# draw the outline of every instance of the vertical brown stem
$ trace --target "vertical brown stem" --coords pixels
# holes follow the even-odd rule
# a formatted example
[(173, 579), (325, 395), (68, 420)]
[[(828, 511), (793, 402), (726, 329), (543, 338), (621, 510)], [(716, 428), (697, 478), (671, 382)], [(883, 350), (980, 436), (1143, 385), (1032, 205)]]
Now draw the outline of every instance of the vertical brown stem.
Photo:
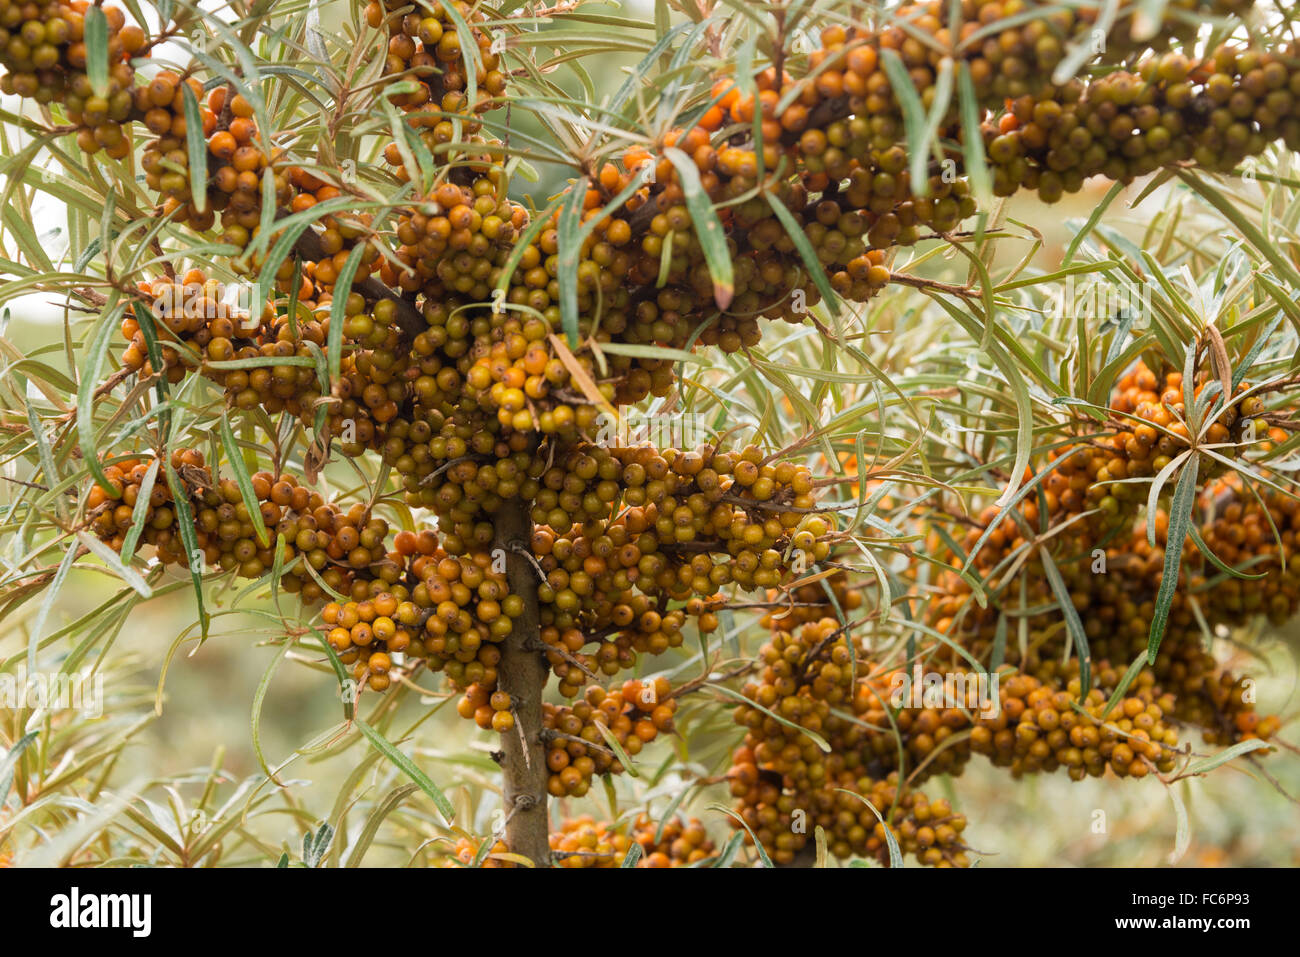
[(540, 626), (536, 572), (523, 551), (530, 548), (532, 525), (527, 501), (517, 498), (506, 501), (495, 515), (494, 549), (504, 549), (510, 591), (524, 600), (524, 613), (514, 620), (513, 631), (503, 644), (498, 671), (498, 686), (512, 697), (516, 727), (502, 737), (503, 798), (506, 817), (506, 843), (511, 852), (528, 857), (539, 866), (549, 866), (547, 767), (542, 739), (542, 696), (548, 671), (540, 652)]

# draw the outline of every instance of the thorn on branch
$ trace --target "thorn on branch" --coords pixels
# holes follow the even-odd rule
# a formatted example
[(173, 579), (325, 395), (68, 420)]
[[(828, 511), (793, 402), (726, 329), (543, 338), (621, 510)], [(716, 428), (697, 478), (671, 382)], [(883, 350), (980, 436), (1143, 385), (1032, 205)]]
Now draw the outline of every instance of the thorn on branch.
[(515, 540), (508, 543), (507, 548), (513, 553), (521, 556), (527, 559), (537, 573), (540, 581), (544, 582), (547, 581), (547, 576), (537, 561), (530, 548), (520, 541)]
[(548, 744), (553, 740), (563, 740), (581, 744), (590, 749), (603, 754), (613, 759), (617, 758), (615, 752), (605, 746), (591, 742), (583, 738), (553, 729), (543, 728), (538, 733), (538, 740), (544, 745)]
[(565, 648), (559, 645), (552, 645), (542, 641), (534, 640), (524, 646), (529, 650), (536, 650), (543, 653), (556, 652), (568, 663), (582, 671), (585, 675), (595, 681), (600, 681), (600, 676), (593, 672), (580, 660)]

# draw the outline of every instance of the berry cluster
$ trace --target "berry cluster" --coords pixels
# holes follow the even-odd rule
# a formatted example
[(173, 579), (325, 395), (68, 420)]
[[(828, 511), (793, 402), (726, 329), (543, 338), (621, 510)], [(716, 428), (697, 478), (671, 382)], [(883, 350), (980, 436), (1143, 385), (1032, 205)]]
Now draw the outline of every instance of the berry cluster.
[(661, 733), (671, 731), (677, 703), (668, 680), (662, 677), (647, 681), (629, 680), (611, 691), (594, 685), (587, 689), (584, 699), (571, 705), (544, 705), (542, 738), (546, 743), (546, 760), (549, 771), (548, 790), (553, 797), (580, 797), (587, 793), (594, 773), (622, 773), (625, 768), (611, 741), (628, 757), (634, 757)]
[(636, 867), (663, 868), (694, 866), (713, 857), (715, 847), (699, 820), (692, 818), (688, 822), (676, 817), (664, 822), (659, 840), (655, 839), (660, 826), (644, 813), (631, 822), (617, 827), (585, 815), (563, 820), (560, 830), (550, 835), (550, 844), (558, 866), (569, 868), (616, 868), (621, 866), (634, 842), (641, 846), (641, 854)]
[[(867, 686), (858, 681), (859, 666), (848, 636), (835, 619), (824, 618), (788, 631), (777, 630), (758, 655), (763, 672), (742, 690), (752, 704), (737, 706), (734, 719), (748, 730), (743, 744), (735, 751), (728, 777), (740, 817), (777, 864), (791, 864), (807, 845), (815, 827), (825, 828), (830, 849), (839, 857), (868, 856), (886, 863), (889, 857), (884, 822), (888, 822), (901, 849), (914, 854), (924, 863), (964, 866), (967, 862), (959, 836), (966, 822), (943, 802), (931, 802), (911, 787), (899, 788), (897, 772), (886, 773), (872, 745), (885, 738), (888, 732), (872, 732), (862, 715), (870, 698)], [(877, 820), (872, 806), (884, 816)]]
[[(1044, 469), (1041, 498), (1030, 494), (1018, 507), (1020, 519), (997, 521), (998, 509), (988, 508), (958, 542), (974, 570), (1001, 594), (1050, 609), (1057, 602), (1038, 551), (1027, 544), (1037, 528), (1063, 524), (1061, 558), (1054, 561), (1075, 608), (1087, 611), (1081, 620), (1094, 662), (1120, 667), (1147, 648), (1156, 598), (1164, 574), (1169, 502), (1178, 472), (1166, 483), (1153, 518), (1154, 547), (1137, 509), (1148, 501), (1149, 479), (1189, 453), (1193, 440), (1227, 458), (1266, 450), (1287, 436), (1262, 418), (1263, 401), (1243, 383), (1233, 401), (1205, 419), (1200, 436), (1192, 437), (1187, 422), (1182, 374), (1168, 369), (1157, 374), (1140, 362), (1118, 381), (1111, 403), (1116, 429), (1112, 434), (1078, 436), (1077, 443), (1057, 450)], [(1139, 677), (1173, 698), (1165, 713), (1202, 729), (1208, 741), (1230, 742), (1245, 732), (1265, 737), (1279, 727), (1276, 717), (1259, 719), (1241, 693), (1241, 681), (1222, 671), (1206, 648), (1197, 610), (1208, 627), (1243, 624), (1259, 614), (1284, 622), (1300, 607), (1300, 578), (1279, 560), (1280, 548), (1290, 549), (1300, 515), (1292, 496), (1266, 486), (1256, 495), (1245, 494), (1239, 474), (1215, 478), (1224, 468), (1208, 469), (1193, 513), (1201, 540), (1220, 561), (1266, 575), (1255, 583), (1218, 573), (1192, 540), (1186, 540), (1160, 655)], [(973, 605), (969, 584), (955, 571), (942, 574), (927, 616), (934, 629), (986, 660), (996, 640), (998, 608)], [(1026, 647), (1007, 648), (1006, 662), (1056, 687), (1072, 676), (1060, 665), (1071, 637), (1060, 627), (1059, 613), (1053, 610), (1029, 615)], [(1188, 391), (1196, 402), (1214, 381), (1199, 373)], [(953, 661), (952, 651), (939, 648), (935, 660)], [(1106, 691), (1111, 687), (1094, 674), (1094, 684)]]
[[(566, 868), (617, 868), (622, 866), (633, 844), (640, 844), (641, 854), (635, 866), (645, 868), (663, 868), (696, 866), (714, 857), (715, 847), (698, 819), (683, 820), (679, 815), (659, 824), (643, 813), (633, 820), (614, 825), (585, 815), (563, 819), (558, 830), (548, 835), (554, 866)], [(468, 837), (460, 837), (441, 863), (446, 867), (471, 866), (481, 851), (481, 844)], [(490, 868), (515, 867), (516, 863), (505, 856), (509, 852), (504, 841), (495, 840), (482, 860), (481, 866)]]
[[(93, 531), (114, 549), (122, 550), (133, 527), (141, 529), (133, 547), (153, 546), (161, 563), (216, 567), (255, 580), (274, 567), (276, 549), (280, 549), (285, 573), (281, 586), (310, 603), (321, 601), (329, 592), (351, 594), (358, 602), (369, 598), (372, 590), (398, 581), (404, 570), (384, 548), (389, 529), (387, 522), (370, 514), (361, 504), (344, 509), (301, 485), (293, 474), (253, 473), (250, 483), (257, 506), (255, 518), (236, 479), (220, 479), (205, 465), (203, 453), (195, 449), (173, 450), (169, 461), (186, 493), (179, 507), (166, 480), (157, 474), (146, 494), (144, 488), (151, 466), (145, 459), (118, 459), (103, 469), (109, 486), (94, 485), (88, 497), (87, 512)], [(188, 555), (177, 521), (184, 511), (191, 515), (198, 554)], [(138, 523), (135, 512), (141, 494), (149, 496)]]
[(128, 25), (122, 10), (116, 7), (97, 7), (107, 26), (108, 86), (96, 91), (87, 72), (86, 17), (92, 5), (86, 0), (45, 0), (41, 2), (1, 1), (0, 6), (0, 65), (6, 72), (0, 79), (0, 92), (30, 98), (39, 104), (62, 103), (71, 124), (75, 127), (77, 145), (89, 155), (103, 150), (110, 158), (123, 159), (132, 152), (127, 124), (136, 117), (133, 98), (134, 74), (129, 59), (149, 53), (146, 35), (138, 26)]

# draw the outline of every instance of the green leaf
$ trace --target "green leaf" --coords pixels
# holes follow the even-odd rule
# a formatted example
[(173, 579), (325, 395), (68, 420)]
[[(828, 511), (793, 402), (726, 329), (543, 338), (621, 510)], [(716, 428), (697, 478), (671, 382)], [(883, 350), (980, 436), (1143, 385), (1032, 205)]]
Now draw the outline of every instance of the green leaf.
[(805, 232), (792, 213), (773, 192), (764, 192), (764, 197), (771, 206), (786, 232), (798, 251), (814, 283), (832, 315), (837, 316), (841, 313), (841, 304), (838, 296), (832, 287), (826, 272)]
[(692, 786), (687, 786), (679, 789), (670, 801), (656, 828), (653, 840), (653, 844), (658, 844), (662, 841), (665, 828), (684, 799), (692, 791)]
[[(263, 170), (261, 182), (261, 205), (258, 228), (255, 241), (261, 251), (261, 237), (273, 235), (276, 216), (278, 208), (275, 175), (272, 166), (268, 164)], [(258, 304), (265, 302), (266, 290), (269, 286), (254, 286), (255, 299), (252, 314), (253, 319), (260, 318), (258, 314)], [(358, 245), (367, 245), (363, 239)]]
[[(987, 351), (1011, 388), (1017, 411), (1017, 435), (1010, 481), (1006, 483), (1003, 493), (995, 503), (1001, 510), (994, 522), (1000, 522), (1009, 508), (1022, 498), (1027, 486), (1021, 483), (1033, 449), (1033, 409), (1031, 393), (1018, 367), (997, 342), (987, 342)], [(946, 300), (943, 296), (931, 293), (931, 299), (937, 303), (974, 337), (979, 338), (979, 327), (969, 314)], [(980, 542), (971, 552), (972, 559), (987, 535), (994, 526), (990, 524)], [(1033, 479), (1029, 485), (1041, 480), (1041, 474)], [(989, 328), (994, 327), (993, 318), (989, 316)]]
[(1124, 693), (1147, 663), (1145, 653), (1138, 656), (1130, 665), (1116, 687), (1108, 701), (1102, 714), (1102, 720), (1105, 721), (1113, 710), (1123, 698)]
[(1039, 551), (1045, 574), (1062, 613), (1068, 632), (1072, 638), (1078, 656), (1080, 668), (1081, 698), (1086, 696), (1091, 687), (1091, 676), (1090, 671), (1091, 659), (1088, 639), (1078, 612), (1071, 598), (1068, 588), (1046, 546), (1041, 545)]
[(662, 36), (645, 55), (636, 69), (631, 71), (610, 102), (610, 110), (619, 111), (629, 100), (635, 90), (636, 83), (650, 75), (651, 69), (671, 45), (678, 35), (692, 27), (691, 23), (681, 23), (662, 32)]
[(455, 4), (446, 0), (438, 0), (447, 18), (454, 24), (460, 43), (461, 55), (464, 65), (463, 75), (466, 86), (465, 92), (469, 103), (477, 103), (477, 74), (482, 65), (481, 52), (474, 32)]
[[(344, 693), (347, 689), (350, 677), (335, 651), (326, 638), (318, 629), (312, 627), (311, 632), (322, 648), (332, 668), (339, 683), (339, 691)], [(350, 696), (342, 696), (345, 720), (352, 721), (354, 714), (354, 705)]]
[(1113, 202), (1126, 188), (1121, 182), (1114, 182), (1105, 196), (1092, 211), (1087, 220), (1075, 234), (1067, 248), (1062, 260), (1064, 264), (1070, 264), (1079, 246), (1089, 235)]
[[(603, 342), (599, 344), (600, 351), (612, 355), (623, 355), (641, 358), (661, 359), (673, 362), (690, 362), (696, 364), (706, 364), (708, 360), (703, 356), (684, 350), (638, 343)], [(853, 380), (860, 381), (860, 376)]]
[(469, 867), (478, 868), (482, 866), (483, 862), (488, 856), (496, 840), (495, 834), (484, 838), (480, 843)]
[(193, 586), (196, 596), (202, 640), (207, 641), (210, 618), (204, 606), (201, 575), (196, 564), (196, 555), (201, 556), (202, 552), (198, 545), (194, 524), (194, 518), (188, 495), (188, 491), (170, 461), (166, 460), (164, 464), (165, 473), (176, 511), (176, 520), (186, 553)]
[(980, 208), (986, 208), (992, 199), (991, 179), (987, 165), (981, 127), (982, 110), (977, 97), (969, 64), (964, 58), (959, 64), (957, 77), (958, 92), (962, 123), (962, 140), (964, 167), (968, 175), (972, 191)]
[(1180, 773), (1179, 777), (1190, 776), (1202, 774), (1214, 769), (1242, 755), (1257, 750), (1270, 747), (1267, 742), (1258, 738), (1252, 738), (1237, 743), (1215, 754), (1191, 763)]
[[(721, 811), (736, 820), (749, 835), (753, 843), (762, 864), (765, 868), (774, 868), (775, 866), (759, 839), (742, 816), (733, 809), (721, 804), (711, 804), (708, 809)], [(661, 839), (661, 831), (655, 842)]]
[(0, 808), (5, 804), (14, 779), (17, 762), (22, 753), (39, 737), (40, 731), (31, 731), (19, 738), (0, 761)]
[(431, 798), (446, 822), (450, 824), (454, 818), (454, 809), (444, 794), (434, 783), (410, 758), (400, 751), (381, 734), (358, 716), (353, 723), (379, 752), (398, 768), (406, 774)]
[(941, 59), (934, 87), (934, 95), (922, 134), (921, 150), (911, 155), (911, 183), (913, 191), (919, 195), (926, 195), (929, 191), (929, 178), (927, 174), (929, 155), (933, 152), (937, 158), (943, 158), (937, 142), (938, 131), (948, 109), (954, 86), (954, 70), (953, 59), (948, 55)]
[(152, 591), (139, 572), (125, 564), (120, 555), (107, 544), (83, 530), (77, 530), (76, 536), (88, 550), (102, 561), (120, 577), (143, 598), (152, 597)]
[[(157, 333), (156, 319), (151, 309), (136, 301), (133, 305), (133, 311), (146, 343), (146, 349), (152, 369), (159, 370), (166, 368), (160, 342)], [(155, 392), (159, 403), (166, 404), (169, 393), (169, 385), (167, 376), (161, 374), (158, 378)], [(159, 426), (165, 440), (170, 434), (172, 415), (170, 408), (164, 408), (159, 414)]]
[(1125, 324), (1131, 325), (1131, 320), (1126, 319), (1117, 332), (1104, 366), (1098, 371), (1088, 387), (1087, 394), (1088, 401), (1097, 406), (1105, 402), (1119, 373), (1131, 363), (1132, 359), (1156, 342), (1156, 336), (1151, 333), (1144, 333), (1126, 347), (1121, 346), (1121, 334), (1126, 332)]
[(674, 242), (676, 233), (669, 232), (664, 236), (660, 257), (660, 265), (655, 287), (661, 289), (667, 285), (672, 266)]
[(331, 385), (339, 380), (341, 361), (343, 330), (346, 302), (351, 290), (351, 285), (365, 251), (366, 245), (360, 242), (350, 254), (339, 274), (333, 290), (327, 345), (328, 374)]
[[(1286, 289), (1271, 280), (1261, 272), (1257, 272), (1253, 278), (1266, 289), (1283, 314), (1296, 330), (1300, 333), (1300, 308)], [(1233, 387), (1237, 386), (1248, 371), (1259, 351), (1268, 340), (1268, 336), (1261, 336), (1247, 361), (1239, 363), (1233, 374)]]
[(314, 868), (319, 866), (332, 843), (335, 836), (335, 829), (326, 822), (322, 822), (314, 836), (310, 831), (304, 835), (303, 848), (303, 860), (307, 867)]
[[(422, 167), (417, 161), (408, 141), (409, 126), (401, 119), (391, 101), (385, 97), (381, 102), (391, 130), (393, 141), (397, 148), (402, 163), (406, 168), (411, 179), (419, 181), (427, 192), (428, 180), (432, 172)], [(422, 142), (416, 137), (414, 142)]]
[[(28, 404), (25, 411), (33, 440), (36, 444), (40, 466), (47, 487), (53, 489), (61, 483), (62, 479), (55, 463), (46, 432), (41, 428), (35, 405)], [(56, 507), (61, 515), (67, 511), (61, 496), (56, 499)]]
[(207, 208), (208, 153), (199, 106), (197, 99), (189, 83), (180, 83), (183, 95), (191, 200), (198, 213), (203, 213)]
[(728, 840), (716, 858), (708, 865), (712, 868), (729, 868), (738, 854), (745, 835), (737, 830)]
[(251, 721), (251, 733), (256, 756), (264, 774), (272, 781), (280, 783), (266, 761), (261, 742), (260, 724), (264, 701), (273, 677), (279, 666), (292, 647), (293, 641), (285, 638), (280, 644), (275, 656), (268, 666), (258, 684), (252, 704)]
[(1148, 640), (1148, 662), (1154, 663), (1166, 626), (1177, 584), (1183, 548), (1191, 518), (1197, 492), (1196, 482), (1199, 460), (1196, 455), (1192, 454), (1179, 477), (1170, 508), (1163, 569)]
[(807, 736), (816, 743), (820, 750), (827, 753), (831, 753), (831, 747), (820, 735), (789, 720), (762, 706), (740, 693), (719, 684), (709, 683), (704, 686), (722, 692), (750, 707), (757, 709), (781, 724)]
[(1187, 532), (1200, 553), (1218, 570), (1232, 577), (1244, 580), (1260, 580), (1268, 577), (1267, 571), (1252, 575), (1227, 565), (1212, 551), (1202, 538), (1193, 522), (1188, 522)]
[(1211, 186), (1191, 169), (1177, 169), (1177, 175), (1216, 209), (1238, 229), (1251, 246), (1269, 261), (1281, 276), (1294, 288), (1300, 287), (1300, 272), (1282, 252), (1283, 245), (1270, 240), (1241, 209), (1240, 201), (1229, 197)]
[(347, 868), (354, 868), (359, 866), (366, 852), (373, 842), (384, 819), (404, 801), (419, 785), (415, 783), (408, 783), (393, 789), (372, 811), (366, 821), (343, 866)]
[(113, 223), (116, 212), (117, 198), (117, 189), (115, 185), (110, 185), (107, 194), (104, 199), (103, 209), (100, 215), (100, 232), (99, 241), (105, 252), (105, 264), (112, 267), (112, 252), (111, 241), (114, 235)]
[[(911, 177), (914, 189), (923, 188), (925, 166), (928, 156), (927, 116), (913, 80), (901, 58), (895, 50), (883, 47), (880, 51), (880, 62), (889, 81), (891, 90), (902, 111), (908, 152), (911, 162)], [(921, 172), (918, 176), (918, 159)]]
[(150, 463), (141, 482), (136, 501), (133, 509), (131, 526), (125, 534), (120, 554), (128, 561), (134, 553), (148, 515), (151, 495), (162, 461), (158, 458), (153, 458)]
[(620, 744), (617, 738), (607, 726), (598, 720), (594, 727), (600, 732), (608, 747), (615, 755), (617, 759), (622, 765), (625, 771), (630, 777), (639, 778), (640, 774), (632, 761)]
[(287, 542), (284, 533), (277, 531), (272, 553), (273, 555), (272, 568), (270, 572), (270, 584), (273, 603), (275, 604), (277, 613), (282, 614), (280, 606), (280, 586), (284, 572), (287, 548)]
[(51, 582), (46, 588), (42, 597), (42, 602), (28, 632), (27, 665), (28, 674), (35, 674), (37, 670), (37, 652), (42, 631), (61, 587), (76, 558), (77, 552), (76, 547), (69, 547), (61, 561)]
[(710, 199), (703, 189), (695, 162), (678, 148), (668, 147), (664, 153), (676, 169), (690, 215), (713, 281), (714, 300), (720, 311), (728, 308), (734, 295), (734, 279), (732, 258), (723, 228)]
[(107, 97), (109, 90), (109, 32), (107, 19), (102, 7), (97, 5), (89, 8), (84, 15), (83, 34), (85, 49), (87, 74), (92, 90), (96, 96)]
[(571, 349), (579, 348), (578, 288), (578, 269), (583, 241), (581, 233), (581, 214), (587, 188), (587, 179), (583, 177), (571, 184), (570, 192), (561, 209), (558, 222), (558, 262), (557, 279), (559, 283), (562, 328)]
[[(386, 208), (387, 203), (375, 201), (361, 201), (350, 193), (314, 205), (308, 209), (275, 220), (275, 240), (259, 274), (259, 289), (271, 289), (274, 284), (274, 275), (297, 241), (308, 228), (326, 215), (344, 212), (357, 212)], [(250, 254), (260, 251), (271, 238), (272, 232), (263, 233), (259, 228), (257, 236), (245, 251), (241, 261), (248, 262)], [(409, 184), (393, 197), (394, 202), (410, 189)]]
[(249, 513), (257, 540), (264, 549), (270, 545), (269, 535), (260, 508), (260, 502), (256, 494), (247, 466), (241, 453), (229, 422), (228, 415), (223, 411), (219, 425), (219, 433), (226, 457), (234, 473), (245, 506)]
[(564, 194), (553, 199), (551, 203), (535, 216), (515, 242), (511, 252), (494, 287), (494, 301), (503, 301), (509, 288), (510, 280), (527, 249), (546, 227), (555, 211), (565, 200)]
[(94, 412), (96, 389), (99, 383), (109, 343), (118, 326), (118, 318), (123, 310), (119, 304), (120, 292), (114, 289), (104, 307), (105, 311), (89, 347), (85, 366), (82, 370), (77, 392), (77, 430), (83, 459), (102, 489), (114, 499), (121, 498), (121, 491), (113, 486), (108, 480), (95, 445)]
[(620, 866), (622, 868), (632, 868), (636, 867), (643, 854), (643, 848), (639, 842), (633, 841), (629, 847), (627, 852)]
[(1001, 613), (998, 618), (996, 626), (993, 646), (990, 657), (987, 673), (991, 675), (996, 673), (998, 669), (1005, 661), (1005, 650), (1008, 631), (1008, 621), (1006, 613)]
[(1147, 506), (1146, 529), (1148, 544), (1151, 548), (1156, 548), (1156, 534), (1155, 530), (1159, 496), (1161, 491), (1174, 471), (1188, 458), (1193, 454), (1189, 451), (1184, 451), (1170, 461), (1153, 479), (1148, 494)]

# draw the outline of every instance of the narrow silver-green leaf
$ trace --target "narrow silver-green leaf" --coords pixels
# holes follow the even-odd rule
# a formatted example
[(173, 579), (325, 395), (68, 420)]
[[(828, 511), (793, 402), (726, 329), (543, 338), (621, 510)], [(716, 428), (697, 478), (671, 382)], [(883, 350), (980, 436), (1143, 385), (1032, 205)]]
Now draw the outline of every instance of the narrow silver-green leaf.
[(234, 474), (245, 506), (249, 513), (249, 519), (253, 526), (255, 534), (260, 545), (265, 549), (270, 543), (269, 534), (261, 513), (260, 504), (245, 462), (234, 435), (227, 414), (223, 411), (219, 425), (219, 433), (226, 457)]
[(1142, 653), (1132, 662), (1112, 693), (1102, 713), (1103, 720), (1107, 719), (1112, 711), (1123, 698), (1125, 692), (1143, 668), (1147, 665), (1145, 653)]
[(1154, 663), (1165, 631), (1169, 613), (1176, 590), (1183, 549), (1198, 489), (1196, 483), (1199, 461), (1196, 455), (1192, 454), (1179, 477), (1170, 508), (1163, 570), (1150, 629), (1148, 644), (1148, 661)]
[(173, 506), (176, 511), (176, 520), (188, 560), (187, 561), (196, 598), (201, 630), (202, 641), (207, 639), (210, 619), (204, 605), (201, 575), (199, 563), (203, 554), (198, 545), (194, 524), (194, 518), (188, 495), (188, 490), (169, 461), (164, 461), (164, 468), (167, 482), (172, 494)]
[(800, 255), (813, 281), (831, 313), (838, 316), (842, 307), (838, 296), (831, 285), (828, 276), (803, 228), (782, 201), (771, 192), (764, 192), (764, 197), (772, 208)]
[(735, 290), (732, 258), (721, 223), (709, 197), (703, 188), (695, 162), (678, 148), (668, 147), (664, 153), (676, 169), (687, 207), (709, 269), (713, 284), (714, 300), (719, 309), (726, 310), (731, 303)]
[(454, 809), (444, 794), (424, 772), (406, 755), (399, 750), (381, 734), (358, 716), (353, 723), (379, 752), (392, 763), (406, 774), (431, 798), (446, 822), (451, 824), (455, 815)]
[(161, 463), (160, 458), (153, 458), (150, 463), (141, 482), (132, 514), (132, 524), (125, 535), (120, 553), (127, 562), (134, 553), (149, 513), (150, 499), (159, 471)]
[(581, 214), (587, 188), (587, 179), (583, 177), (573, 183), (561, 209), (557, 225), (558, 239), (558, 265), (557, 278), (559, 285), (562, 328), (570, 348), (575, 350), (579, 344), (578, 290), (578, 270), (583, 240), (581, 232)]
[(351, 252), (339, 273), (333, 292), (327, 343), (327, 365), (330, 385), (337, 382), (340, 374), (343, 332), (346, 303), (350, 293), (353, 279), (359, 267), (365, 248), (365, 244), (358, 244)]
[(831, 748), (824, 738), (815, 732), (789, 720), (762, 706), (738, 692), (718, 684), (710, 683), (705, 686), (718, 691), (760, 711), (779, 723), (809, 737), (823, 752), (830, 753)]
[(1088, 639), (1078, 612), (1075, 607), (1068, 588), (1055, 562), (1046, 546), (1039, 546), (1039, 553), (1047, 579), (1063, 615), (1067, 630), (1073, 641), (1079, 661), (1080, 671), (1081, 697), (1086, 696), (1091, 687), (1091, 659)]
[(94, 410), (94, 401), (109, 344), (117, 327), (117, 321), (122, 311), (119, 292), (114, 290), (105, 306), (103, 317), (96, 328), (81, 375), (77, 392), (77, 430), (83, 459), (101, 487), (113, 498), (120, 498), (122, 492), (108, 480), (95, 445)]
[[(911, 172), (914, 188), (922, 188), (924, 165), (929, 153), (927, 138), (927, 119), (925, 110), (914, 82), (899, 54), (894, 49), (882, 48), (880, 52), (880, 62), (889, 81), (891, 90), (902, 111), (908, 154), (911, 159)], [(922, 173), (919, 177), (917, 173), (918, 156)]]
[(1180, 773), (1180, 777), (1197, 775), (1205, 773), (1218, 767), (1242, 755), (1270, 746), (1267, 741), (1259, 738), (1251, 738), (1239, 742), (1215, 754), (1191, 763)]
[(109, 90), (109, 30), (106, 16), (101, 6), (95, 5), (87, 9), (84, 16), (83, 31), (87, 75), (93, 92), (96, 96), (107, 97)]
[(207, 207), (207, 186), (208, 172), (207, 165), (208, 149), (206, 144), (199, 105), (192, 89), (188, 83), (180, 83), (183, 96), (191, 198), (191, 202), (199, 213), (203, 213)]

